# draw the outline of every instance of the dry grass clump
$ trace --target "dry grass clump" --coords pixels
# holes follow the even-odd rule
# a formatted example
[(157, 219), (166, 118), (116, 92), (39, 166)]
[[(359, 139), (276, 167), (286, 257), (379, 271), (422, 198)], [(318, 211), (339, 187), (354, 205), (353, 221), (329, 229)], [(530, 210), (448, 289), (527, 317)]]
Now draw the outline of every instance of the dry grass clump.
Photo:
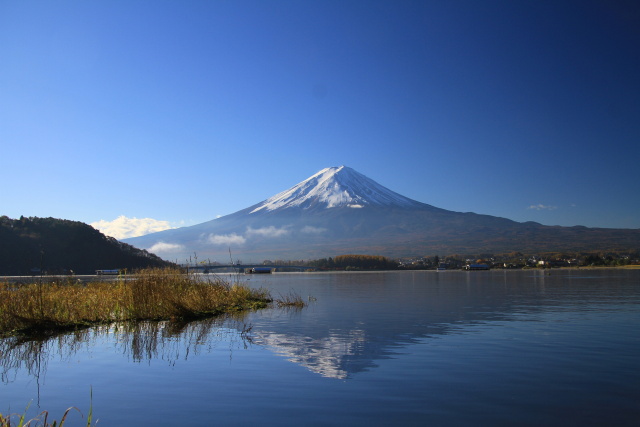
[(205, 281), (198, 279), (191, 275), (185, 274), (178, 270), (166, 269), (151, 269), (136, 275), (127, 288), (131, 295), (131, 310), (133, 319), (150, 320), (178, 318), (183, 320), (248, 309), (263, 308), (271, 301), (268, 291), (262, 289), (257, 290), (238, 284), (231, 284), (219, 278)]
[(220, 279), (204, 281), (176, 269), (155, 269), (143, 270), (131, 276), (113, 281), (78, 283), (71, 281), (26, 284), (17, 287), (4, 283), (0, 288), (0, 334), (29, 333), (71, 329), (81, 326), (114, 321), (175, 319), (184, 320), (202, 318), (235, 311), (265, 307), (272, 300), (266, 290), (254, 290), (239, 284), (230, 284)]
[(274, 301), (278, 307), (287, 307), (300, 308), (304, 308), (307, 304), (302, 298), (302, 297), (297, 294), (293, 292), (288, 293), (290, 294), (283, 295), (279, 295), (281, 296)]

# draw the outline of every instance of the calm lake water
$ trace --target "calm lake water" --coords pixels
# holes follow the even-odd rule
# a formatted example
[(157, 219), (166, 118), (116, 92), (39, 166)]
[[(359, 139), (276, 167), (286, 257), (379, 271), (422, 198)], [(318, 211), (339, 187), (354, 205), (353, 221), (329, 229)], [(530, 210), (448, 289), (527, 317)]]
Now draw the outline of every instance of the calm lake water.
[[(101, 426), (308, 425), (424, 425), (637, 426), (640, 422), (640, 270), (555, 270), (548, 273), (530, 270), (477, 272), (291, 273), (238, 277), (252, 286), (269, 288), (275, 297), (293, 292), (310, 301), (305, 309), (266, 309), (234, 320), (197, 322), (183, 325), (149, 324), (105, 328), (61, 336), (47, 341), (16, 342), (8, 339), (1, 343), (2, 381), (0, 388), (0, 412), (22, 412), (31, 400), (30, 415), (47, 409), (58, 420), (68, 406), (78, 406), (86, 417), (93, 389), (93, 411)], [(71, 413), (65, 426), (83, 425), (79, 413)]]

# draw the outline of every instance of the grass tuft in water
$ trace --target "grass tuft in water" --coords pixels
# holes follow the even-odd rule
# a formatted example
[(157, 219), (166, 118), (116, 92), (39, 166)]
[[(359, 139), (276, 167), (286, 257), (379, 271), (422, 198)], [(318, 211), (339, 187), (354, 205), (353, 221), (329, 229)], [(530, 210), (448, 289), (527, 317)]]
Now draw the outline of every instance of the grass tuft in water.
[(26, 284), (17, 287), (8, 283), (0, 284), (0, 337), (21, 334), (44, 334), (117, 321), (156, 320), (192, 320), (251, 309), (265, 308), (272, 300), (268, 291), (261, 289), (256, 290), (237, 283), (231, 284), (219, 278), (204, 280), (176, 269), (162, 269), (156, 268), (141, 271), (133, 275), (113, 281), (81, 283), (70, 281)]
[[(59, 422), (55, 420), (50, 424), (48, 420), (49, 414), (48, 410), (43, 411), (35, 417), (25, 422), (26, 417), (30, 404), (28, 404), (25, 410), (22, 414), (11, 414), (5, 415), (0, 412), (0, 427), (63, 427), (70, 412), (73, 410), (78, 411), (82, 417), (81, 411), (75, 407), (71, 407), (66, 410)], [(91, 427), (92, 425), (92, 403), (91, 405), (86, 426)], [(18, 424), (12, 424), (12, 418), (19, 417), (17, 423)]]
[(292, 291), (288, 294), (284, 295), (280, 295), (280, 297), (275, 300), (276, 306), (281, 307), (304, 308), (307, 304), (302, 298), (301, 296)]

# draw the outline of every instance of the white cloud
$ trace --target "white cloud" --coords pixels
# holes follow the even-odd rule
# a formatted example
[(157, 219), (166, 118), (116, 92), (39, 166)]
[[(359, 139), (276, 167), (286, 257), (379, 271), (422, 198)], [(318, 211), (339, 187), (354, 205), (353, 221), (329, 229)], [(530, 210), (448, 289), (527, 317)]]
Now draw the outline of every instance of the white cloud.
[(170, 253), (183, 251), (186, 248), (182, 245), (162, 242), (158, 242), (150, 247), (148, 251), (156, 254), (163, 253)]
[(533, 210), (553, 210), (557, 209), (557, 206), (546, 205), (540, 204), (536, 204), (538, 205), (532, 205), (528, 207), (528, 209)]
[(312, 226), (306, 226), (301, 229), (302, 234), (303, 233), (314, 234), (320, 234), (328, 230), (325, 228), (316, 227)]
[(119, 239), (123, 239), (127, 238), (140, 236), (173, 228), (168, 221), (163, 221), (150, 218), (129, 218), (125, 216), (120, 216), (112, 221), (102, 220), (89, 224), (106, 235)]
[(266, 237), (279, 237), (285, 235), (289, 233), (289, 231), (286, 227), (278, 228), (274, 226), (270, 226), (264, 227), (258, 229), (254, 229), (250, 227), (247, 228), (246, 236), (256, 235)]
[(217, 245), (244, 244), (246, 241), (245, 237), (234, 233), (226, 235), (220, 235), (210, 234), (206, 239), (208, 243), (212, 244)]

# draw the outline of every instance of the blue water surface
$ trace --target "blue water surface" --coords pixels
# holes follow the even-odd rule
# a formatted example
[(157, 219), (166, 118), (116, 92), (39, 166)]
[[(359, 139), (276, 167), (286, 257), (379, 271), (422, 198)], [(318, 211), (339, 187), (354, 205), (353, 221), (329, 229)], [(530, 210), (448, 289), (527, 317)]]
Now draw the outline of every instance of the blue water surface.
[(0, 412), (22, 412), (30, 401), (30, 417), (46, 409), (57, 420), (70, 405), (83, 411), (70, 413), (66, 426), (84, 425), (90, 406), (100, 425), (122, 426), (229, 425), (521, 425), (540, 426), (638, 425), (640, 418), (640, 270), (554, 270), (550, 272), (526, 271), (339, 273), (285, 273), (239, 277), (253, 287), (266, 287), (274, 297), (296, 293), (309, 303), (303, 310), (270, 308), (237, 319), (199, 321), (184, 325), (154, 323), (105, 327), (40, 341), (2, 341), (2, 384), (0, 388)]

